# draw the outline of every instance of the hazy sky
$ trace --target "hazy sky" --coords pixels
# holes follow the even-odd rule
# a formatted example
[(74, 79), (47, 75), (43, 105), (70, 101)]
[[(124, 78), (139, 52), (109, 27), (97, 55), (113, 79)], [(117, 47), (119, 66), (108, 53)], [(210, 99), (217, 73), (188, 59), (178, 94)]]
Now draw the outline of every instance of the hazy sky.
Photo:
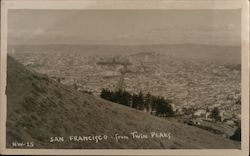
[(9, 10), (8, 15), (8, 40), (9, 44), (125, 44), (184, 44), (188, 43), (193, 44), (205, 44), (234, 45), (240, 44), (241, 10)]

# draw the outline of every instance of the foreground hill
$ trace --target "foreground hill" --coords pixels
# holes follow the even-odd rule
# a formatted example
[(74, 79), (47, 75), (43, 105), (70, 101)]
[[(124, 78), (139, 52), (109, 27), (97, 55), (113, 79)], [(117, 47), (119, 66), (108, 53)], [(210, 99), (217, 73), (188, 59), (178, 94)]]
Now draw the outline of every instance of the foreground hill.
[[(197, 128), (179, 123), (172, 119), (168, 119), (158, 118), (142, 112), (128, 108), (124, 106), (106, 101), (92, 95), (86, 94), (67, 87), (43, 75), (30, 71), (26, 69), (12, 58), (8, 57), (7, 74), (7, 107), (8, 111), (7, 116), (7, 147), (11, 148), (14, 141), (21, 142), (34, 142), (36, 148), (127, 148), (131, 149), (138, 148), (182, 149), (211, 148), (209, 149), (232, 148), (238, 148), (238, 145), (234, 142), (211, 133)], [(130, 138), (117, 141), (110, 138), (96, 143), (92, 141), (78, 142), (68, 140), (69, 136), (106, 135), (110, 137), (116, 134), (125, 135)], [(153, 132), (171, 133), (171, 138), (161, 138), (133, 139), (129, 133), (136, 131), (146, 134)], [(64, 142), (56, 142), (50, 143), (50, 137), (65, 136)]]

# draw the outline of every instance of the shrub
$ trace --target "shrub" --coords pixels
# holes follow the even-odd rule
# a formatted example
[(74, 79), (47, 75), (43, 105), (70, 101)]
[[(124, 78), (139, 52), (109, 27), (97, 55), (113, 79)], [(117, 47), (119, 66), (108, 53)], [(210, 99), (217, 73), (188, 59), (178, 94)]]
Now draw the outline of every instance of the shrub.
[(148, 92), (145, 96), (142, 92), (139, 92), (139, 94), (130, 94), (129, 92), (122, 90), (115, 91), (111, 91), (108, 89), (102, 89), (101, 94), (100, 92), (100, 97), (107, 100), (117, 103), (137, 109), (142, 110), (146, 110), (152, 112), (150, 113), (155, 112), (155, 115), (160, 116), (167, 117), (174, 116), (174, 112), (172, 107), (171, 104), (172, 102), (169, 100), (162, 97), (154, 96), (149, 93)]

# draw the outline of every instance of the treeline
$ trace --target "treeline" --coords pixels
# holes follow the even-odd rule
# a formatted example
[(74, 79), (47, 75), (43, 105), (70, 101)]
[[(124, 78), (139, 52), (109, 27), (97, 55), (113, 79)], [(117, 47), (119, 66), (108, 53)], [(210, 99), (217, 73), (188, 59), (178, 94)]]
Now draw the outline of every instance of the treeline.
[(171, 101), (162, 97), (156, 96), (151, 95), (150, 93), (144, 94), (141, 92), (140, 92), (137, 94), (132, 94), (126, 91), (121, 90), (117, 91), (112, 91), (108, 89), (102, 89), (100, 96), (101, 98), (117, 103), (140, 110), (145, 111), (157, 116), (166, 117), (174, 116), (174, 112), (171, 103)]

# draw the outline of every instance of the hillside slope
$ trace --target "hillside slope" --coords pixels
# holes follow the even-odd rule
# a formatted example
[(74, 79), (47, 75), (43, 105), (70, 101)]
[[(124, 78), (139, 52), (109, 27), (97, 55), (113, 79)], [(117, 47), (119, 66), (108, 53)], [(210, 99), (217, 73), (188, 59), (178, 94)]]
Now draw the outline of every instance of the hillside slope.
[[(238, 145), (234, 142), (200, 129), (179, 123), (173, 120), (158, 118), (145, 113), (100, 99), (98, 97), (73, 90), (45, 76), (28, 70), (12, 58), (8, 57), (7, 74), (7, 107), (8, 111), (7, 116), (7, 147), (11, 148), (12, 142), (17, 141), (22, 142), (33, 141), (36, 148), (112, 148), (110, 149), (125, 148), (131, 149), (138, 148), (184, 149), (209, 148), (213, 149), (226, 148), (238, 148)], [(134, 131), (141, 132), (145, 134), (150, 134), (150, 132), (171, 132), (171, 139), (162, 138), (136, 139), (125, 139), (117, 142), (113, 139), (108, 139), (97, 143), (93, 142), (70, 142), (66, 138), (64, 142), (55, 143), (50, 143), (50, 137), (59, 136), (63, 136), (67, 138), (71, 135), (75, 136), (92, 135), (104, 135), (113, 136), (117, 133), (120, 135), (127, 135), (131, 137), (129, 133)]]

